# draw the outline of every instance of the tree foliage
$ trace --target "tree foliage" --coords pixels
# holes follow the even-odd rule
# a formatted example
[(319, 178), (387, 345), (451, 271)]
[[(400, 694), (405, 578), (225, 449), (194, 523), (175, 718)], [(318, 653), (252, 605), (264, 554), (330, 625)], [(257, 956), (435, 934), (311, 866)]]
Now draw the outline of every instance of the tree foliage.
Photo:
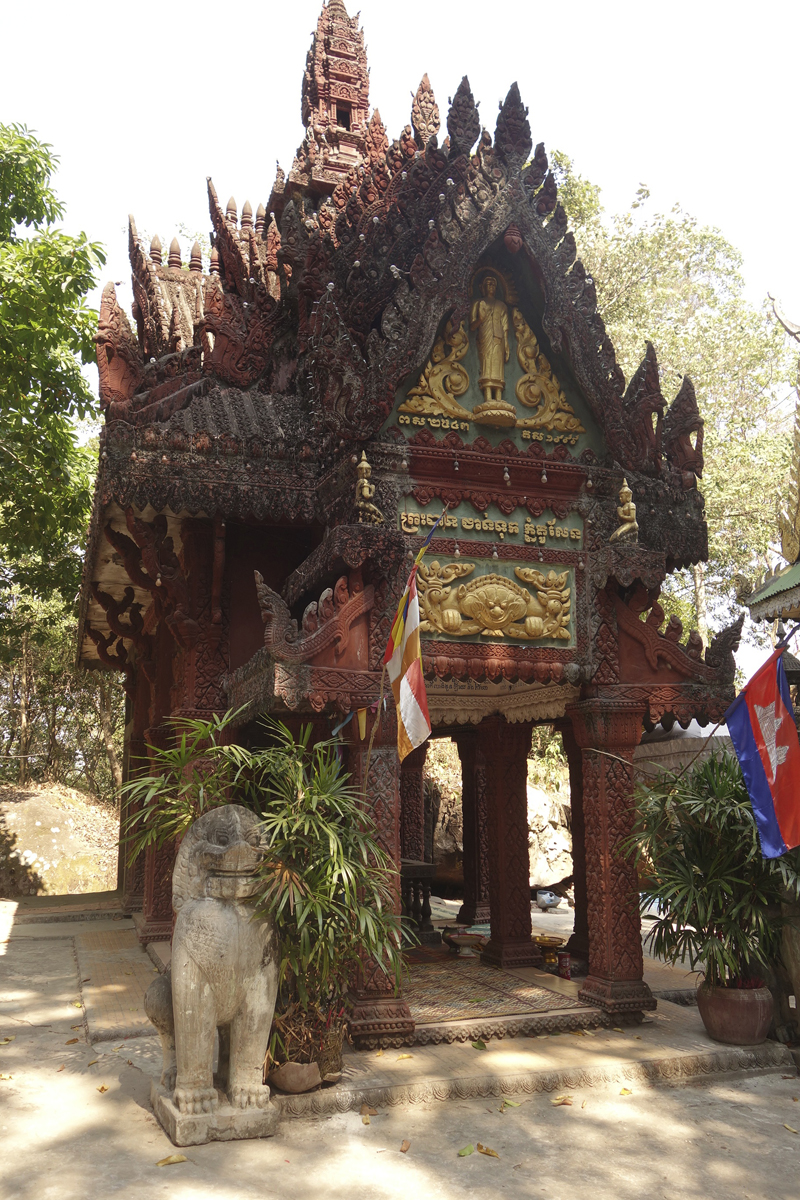
[(746, 298), (740, 254), (717, 229), (704, 226), (676, 205), (668, 214), (650, 212), (648, 188), (640, 187), (628, 211), (608, 218), (602, 207), (600, 189), (578, 175), (566, 154), (554, 155), (560, 198), (570, 218), (582, 260), (595, 281), (599, 307), (627, 379), (639, 364), (648, 340), (654, 344), (659, 361), (663, 392), (668, 402), (677, 394), (684, 373), (692, 378), (705, 424), (705, 470), (700, 486), (706, 501), (710, 554), (708, 566), (676, 576), (670, 584), (673, 605), (703, 630), (711, 623), (721, 625), (738, 616), (734, 585), (737, 574), (752, 575), (766, 566), (776, 551), (779, 511), (784, 495), (790, 454), (791, 402), (794, 362), (784, 334), (766, 303), (758, 308)]
[[(16, 560), (30, 554), (41, 554), (43, 563), (52, 563), (54, 555), (66, 567), (68, 552), (84, 529), (91, 498), (92, 469), (87, 453), (79, 444), (76, 422), (95, 414), (97, 404), (80, 366), (92, 361), (97, 314), (86, 305), (86, 297), (105, 258), (102, 248), (82, 234), (72, 237), (55, 226), (65, 212), (49, 181), (58, 163), (51, 149), (21, 125), (0, 125), (0, 464), (0, 552), (4, 560)], [(61, 584), (57, 570), (51, 570), (51, 583)]]
[(1, 592), (2, 610), (0, 625), (0, 779), (62, 783), (88, 791), (104, 799), (113, 799), (120, 784), (124, 717), (124, 695), (119, 677), (106, 672), (85, 672), (75, 665), (75, 622), (59, 600), (39, 601), (24, 593)]

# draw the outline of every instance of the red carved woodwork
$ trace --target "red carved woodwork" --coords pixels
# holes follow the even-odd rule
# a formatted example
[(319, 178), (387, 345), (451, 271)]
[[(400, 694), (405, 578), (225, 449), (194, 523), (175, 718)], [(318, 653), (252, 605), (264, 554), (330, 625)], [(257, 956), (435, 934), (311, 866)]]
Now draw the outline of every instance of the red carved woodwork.
[[(697, 479), (702, 470), (702, 419), (688, 378), (667, 413), (653, 347), (627, 385), (599, 311), (595, 283), (580, 260), (543, 143), (534, 146), (527, 111), (515, 84), (500, 107), (494, 134), (484, 128), (465, 75), (443, 118), (427, 75), (413, 94), (410, 123), (391, 139), (377, 112), (369, 113), (369, 79), (363, 33), (342, 0), (329, 0), (320, 13), (304, 75), (302, 117), (306, 132), (288, 177), (280, 169), (267, 206), (223, 204), (208, 181), (213, 246), (206, 274), (198, 246), (184, 269), (178, 244), (144, 246), (132, 219), (129, 228), (135, 334), (109, 285), (104, 291), (96, 342), (104, 425), (80, 613), (82, 660), (126, 673), (132, 715), (126, 734), (126, 777), (149, 737), (167, 743), (175, 715), (204, 717), (242, 706), (241, 726), (263, 712), (330, 725), (376, 701), (392, 617), (421, 538), (403, 529), (411, 505), (439, 514), (442, 503), (537, 518), (547, 511), (581, 526), (581, 543), (494, 542), (489, 516), (468, 552), (509, 574), (517, 564), (559, 566), (574, 580), (574, 636), (555, 647), (488, 634), (469, 641), (423, 630), (423, 669), (428, 682), (479, 712), (531, 713), (577, 702), (562, 720), (574, 795), (575, 954), (590, 952), (585, 997), (623, 1015), (647, 1009), (631, 868), (613, 852), (631, 825), (631, 752), (645, 724), (716, 720), (732, 700), (737, 626), (717, 635), (704, 654), (698, 636), (664, 621), (657, 594), (667, 574), (708, 558), (707, 529)], [(396, 412), (449, 320), (454, 329), (468, 318), (476, 270), (489, 266), (506, 275), (546, 358), (585, 414), (586, 444), (484, 433), (474, 422)], [(537, 961), (530, 937), (525, 759), (531, 728), (494, 715), (458, 733), (464, 787), (465, 920), (492, 919), (486, 961), (508, 966)], [(384, 717), (369, 767), (367, 795), (387, 851), (396, 863), (404, 856), (423, 859), (422, 751), (399, 770), (392, 721)], [(358, 1044), (400, 1043), (414, 1032), (408, 1009), (376, 964), (366, 964), (354, 994), (353, 1031)], [(143, 896), (145, 941), (171, 925), (168, 849), (122, 871), (126, 906)], [(357, 524), (355, 466), (366, 451), (382, 525)], [(637, 504), (639, 544), (612, 544), (623, 472)], [(367, 752), (351, 720), (346, 733), (354, 779), (364, 781)], [(430, 559), (466, 553), (451, 524), (430, 545)]]
[(424, 862), (425, 856), (424, 768), (428, 743), (424, 743), (405, 758), (400, 767), (400, 811), (401, 855), (402, 859)]
[(577, 745), (581, 748), (582, 760), (589, 945), (589, 974), (579, 993), (581, 999), (600, 1006), (615, 1016), (635, 1018), (657, 1005), (643, 979), (643, 959), (637, 873), (629, 852), (623, 854), (623, 846), (633, 827), (633, 752), (641, 737), (644, 707), (632, 701), (585, 700), (568, 708)]
[[(390, 859), (397, 865), (395, 913), (400, 914), (400, 827), (399, 762), (396, 743), (397, 729), (393, 714), (383, 716), (373, 742), (371, 755), (369, 749), (371, 727), (376, 718), (368, 713), (366, 738), (359, 740), (357, 721), (351, 721), (347, 727), (349, 735), (347, 761), (353, 785), (365, 794), (369, 811), (376, 825), (378, 840)], [(394, 977), (385, 972), (373, 960), (366, 960), (361, 975), (351, 994), (350, 1032), (357, 1047), (399, 1046), (413, 1040), (414, 1022), (407, 1005), (397, 993)]]
[(453, 737), (460, 757), (462, 776), (462, 816), (464, 900), (457, 918), (458, 922), (470, 925), (486, 923), (490, 921), (490, 872), (489, 827), (486, 790), (486, 761), (479, 745), (477, 731), (471, 728)]
[(527, 756), (530, 750), (532, 727), (530, 723), (509, 724), (503, 718), (485, 718), (478, 729), (479, 744), (486, 764), (486, 805), (489, 828), (489, 882), (491, 913), (491, 937), (481, 956), (483, 962), (502, 967), (521, 967), (541, 964), (541, 952), (531, 939), (527, 798)]

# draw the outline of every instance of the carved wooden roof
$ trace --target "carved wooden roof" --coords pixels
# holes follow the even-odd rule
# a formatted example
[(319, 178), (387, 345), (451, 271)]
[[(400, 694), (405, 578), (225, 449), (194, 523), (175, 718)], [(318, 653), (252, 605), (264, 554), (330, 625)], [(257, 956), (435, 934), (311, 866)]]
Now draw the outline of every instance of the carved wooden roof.
[[(91, 603), (90, 581), (102, 580), (102, 528), (110, 511), (200, 515), (286, 524), (353, 525), (356, 458), (367, 444), (378, 508), (394, 520), (402, 496), (412, 494), (423, 506), (434, 497), (484, 508), (579, 511), (599, 570), (602, 550), (617, 522), (618, 491), (624, 474), (635, 496), (641, 559), (656, 562), (653, 577), (707, 557), (707, 533), (697, 479), (702, 473), (702, 423), (688, 378), (670, 406), (661, 393), (655, 350), (648, 344), (642, 364), (626, 384), (598, 308), (594, 283), (579, 259), (543, 144), (533, 145), (527, 110), (514, 83), (499, 110), (494, 136), (482, 128), (467, 77), (463, 77), (443, 121), (427, 75), (414, 95), (410, 122), (391, 143), (377, 113), (355, 125), (357, 157), (328, 192), (301, 162), (273, 191), (269, 209), (222, 205), (209, 180), (213, 251), (207, 274), (195, 252), (187, 269), (174, 242), (165, 266), (160, 244), (144, 248), (131, 217), (129, 238), (134, 290), (134, 333), (109, 284), (103, 295), (97, 340), (101, 401), (106, 418), (86, 572), (84, 612)], [(438, 436), (428, 427), (408, 438), (388, 421), (401, 388), (418, 377), (446, 321), (454, 328), (468, 317), (474, 269), (506, 246), (520, 290), (536, 291), (539, 347), (549, 362), (557, 361), (599, 432), (595, 449), (491, 441), (467, 427)], [(310, 126), (333, 99), (333, 42), (338, 24), (347, 21), (349, 62), (359, 62), (364, 39), (339, 0), (331, 0), (321, 15), (304, 86), (304, 117)]]

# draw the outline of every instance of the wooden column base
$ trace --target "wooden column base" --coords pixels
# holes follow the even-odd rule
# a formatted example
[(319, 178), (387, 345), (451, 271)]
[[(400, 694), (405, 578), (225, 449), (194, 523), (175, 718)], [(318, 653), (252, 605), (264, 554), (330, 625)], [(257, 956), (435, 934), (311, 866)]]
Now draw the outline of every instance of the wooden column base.
[(579, 999), (590, 1005), (600, 1007), (613, 1016), (635, 1020), (640, 1020), (644, 1012), (656, 1009), (657, 1003), (648, 985), (642, 980), (621, 981), (602, 978), (589, 974), (579, 992)]
[(481, 963), (485, 965), (494, 966), (504, 969), (513, 969), (523, 967), (541, 967), (543, 963), (541, 948), (529, 939), (519, 942), (497, 942), (491, 939), (481, 954)]
[(414, 1040), (415, 1024), (407, 1004), (401, 997), (392, 995), (382, 996), (357, 992), (351, 996), (352, 1007), (349, 1022), (349, 1029), (356, 1049), (373, 1049), (395, 1047), (412, 1044)]

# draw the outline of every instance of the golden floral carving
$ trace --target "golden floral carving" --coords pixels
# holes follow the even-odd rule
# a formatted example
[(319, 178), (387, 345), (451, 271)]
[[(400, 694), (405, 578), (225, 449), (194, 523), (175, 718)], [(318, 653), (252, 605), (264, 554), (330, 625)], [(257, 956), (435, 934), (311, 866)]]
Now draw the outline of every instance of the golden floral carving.
[(515, 330), (518, 362), (524, 373), (516, 385), (515, 393), (518, 401), (526, 408), (534, 408), (538, 410), (534, 415), (517, 421), (517, 427), (564, 432), (585, 432), (584, 428), (567, 401), (548, 360), (541, 350), (537, 339), (519, 309), (513, 308), (512, 321)]
[(418, 573), (418, 590), (421, 607), (420, 631), (445, 633), (452, 636), (511, 637), (524, 640), (552, 639), (569, 640), (571, 598), (567, 571), (559, 575), (552, 571), (546, 576), (537, 571), (516, 567), (518, 578), (536, 584), (537, 596), (509, 578), (493, 573), (478, 576), (454, 588), (452, 582), (470, 574), (477, 568), (475, 563), (441, 563), (434, 561), (429, 564), (421, 563)]
[(469, 377), (464, 367), (459, 364), (469, 350), (469, 338), (463, 321), (456, 329), (449, 320), (443, 336), (436, 340), (431, 357), (414, 387), (410, 389), (407, 398), (399, 407), (399, 412), (451, 417), (470, 420), (472, 413), (457, 402), (457, 398), (465, 394), (469, 387)]

